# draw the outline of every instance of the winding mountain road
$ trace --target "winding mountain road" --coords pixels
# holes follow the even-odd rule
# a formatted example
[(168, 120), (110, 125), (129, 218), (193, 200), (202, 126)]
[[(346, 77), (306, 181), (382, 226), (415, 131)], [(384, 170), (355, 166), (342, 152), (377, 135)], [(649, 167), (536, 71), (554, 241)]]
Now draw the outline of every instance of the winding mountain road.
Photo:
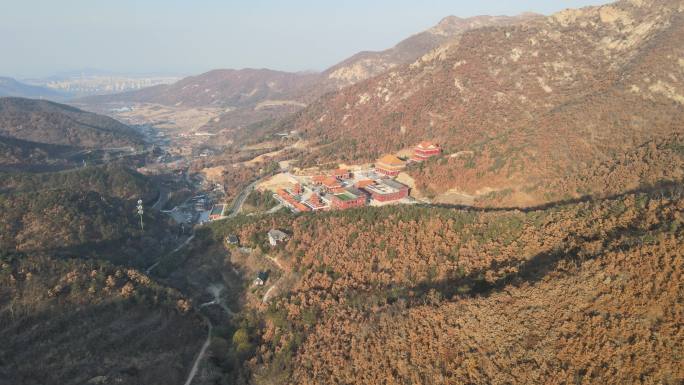
[[(197, 374), (199, 366), (207, 351), (211, 343), (211, 336), (213, 328), (210, 320), (205, 317), (208, 327), (208, 331), (207, 338), (196, 358), (185, 382), (184, 385), (190, 385)], [(235, 217), (240, 211), (248, 195), (252, 192), (255, 187), (262, 179), (258, 179), (247, 186), (242, 190), (234, 202), (230, 210), (229, 218)], [(224, 287), (223, 285), (218, 285), (212, 284), (207, 287), (208, 291), (213, 294), (214, 298), (213, 300), (200, 305), (199, 308), (215, 305), (219, 306), (230, 316), (235, 315), (230, 308), (223, 304), (220, 298), (220, 294)], [(189, 243), (194, 237), (194, 231), (192, 236), (188, 238), (185, 242), (175, 249), (172, 253), (176, 252)], [(148, 273), (160, 263), (158, 262), (148, 269)], [(280, 265), (275, 258), (271, 259), (280, 267)], [(268, 290), (273, 289), (275, 285)]]
[(228, 216), (229, 218), (233, 218), (238, 215), (241, 210), (244, 203), (249, 194), (253, 191), (255, 187), (262, 179), (257, 179), (244, 188), (237, 197), (234, 202), (230, 210), (232, 212)]
[(161, 210), (168, 199), (168, 189), (164, 187), (160, 186), (159, 189), (159, 196), (157, 200), (152, 206), (152, 208), (161, 211)]

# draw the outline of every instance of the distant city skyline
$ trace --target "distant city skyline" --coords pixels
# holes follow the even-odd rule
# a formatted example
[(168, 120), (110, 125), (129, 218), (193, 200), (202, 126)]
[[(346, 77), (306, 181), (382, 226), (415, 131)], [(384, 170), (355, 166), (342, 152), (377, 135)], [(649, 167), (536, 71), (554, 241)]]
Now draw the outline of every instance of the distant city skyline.
[(191, 75), (219, 68), (265, 68), (288, 71), (320, 71), (360, 51), (386, 49), (411, 35), (433, 26), (446, 16), (513, 15), (528, 12), (550, 14), (563, 9), (609, 3), (604, 0), (495, 0), (466, 1), (428, 0), (419, 2), (407, 0), (378, 0), (371, 3), (359, 0), (340, 2), (305, 0), (278, 2), (274, 0), (255, 0), (247, 2), (212, 0), (185, 1), (179, 0), (123, 0), (115, 2), (95, 2), (91, 0), (23, 0), (4, 4), (0, 17), (0, 48), (3, 59), (0, 63), (0, 75), (21, 79), (42, 77), (89, 68), (118, 73)]

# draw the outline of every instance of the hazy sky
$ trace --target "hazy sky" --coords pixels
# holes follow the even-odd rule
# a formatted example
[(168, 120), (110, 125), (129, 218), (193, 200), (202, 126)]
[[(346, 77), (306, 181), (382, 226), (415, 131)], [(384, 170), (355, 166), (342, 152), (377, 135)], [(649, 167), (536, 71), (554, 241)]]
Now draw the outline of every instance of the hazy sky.
[(22, 78), (44, 76), (61, 71), (94, 68), (123, 72), (158, 72), (192, 74), (215, 68), (234, 68), (253, 67), (286, 70), (321, 70), (359, 51), (385, 49), (410, 35), (435, 25), (443, 16), (452, 15), (464, 17), (482, 14), (511, 15), (527, 11), (549, 14), (562, 9), (607, 3), (602, 0), (287, 0), (0, 0), (0, 75)]

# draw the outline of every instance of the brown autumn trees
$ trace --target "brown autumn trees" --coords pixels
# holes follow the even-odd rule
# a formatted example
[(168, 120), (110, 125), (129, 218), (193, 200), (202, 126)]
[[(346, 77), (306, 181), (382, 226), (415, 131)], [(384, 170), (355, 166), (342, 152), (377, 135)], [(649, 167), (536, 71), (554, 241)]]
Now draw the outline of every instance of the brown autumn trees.
[[(505, 210), (459, 210), (404, 206), (309, 215), (244, 218), (211, 226), (217, 240), (226, 232), (236, 232), (245, 246), (260, 247), (283, 262), (296, 283), (261, 312), (264, 319), (259, 346), (251, 363), (255, 383), (345, 384), (350, 383), (387, 384), (419, 383), (432, 384), (482, 383), (678, 383), (684, 376), (680, 363), (683, 332), (679, 326), (683, 315), (681, 281), (684, 265), (684, 196), (680, 185), (666, 187), (650, 193), (628, 194), (606, 200), (568, 204), (526, 212)], [(273, 227), (287, 231), (293, 236), (287, 245), (272, 249), (264, 245), (263, 233)]]

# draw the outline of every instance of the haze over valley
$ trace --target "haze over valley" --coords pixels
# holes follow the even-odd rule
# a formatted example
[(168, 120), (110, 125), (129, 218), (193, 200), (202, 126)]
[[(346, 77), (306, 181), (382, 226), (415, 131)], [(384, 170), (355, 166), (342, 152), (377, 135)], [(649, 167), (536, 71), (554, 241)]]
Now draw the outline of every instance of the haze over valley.
[[(70, 14), (49, 4), (55, 23), (32, 28), (8, 21), (2, 31), (24, 32), (26, 44), (47, 30), (93, 54), (81, 57), (65, 44), (51, 66), (36, 61), (37, 54), (17, 49), (16, 33), (4, 39), (11, 58), (0, 67), (0, 93), (0, 385), (103, 384), (684, 384), (684, 127), (684, 3), (680, 0), (620, 0), (613, 2), (527, 1), (512, 5), (383, 2), (383, 7), (351, 1), (347, 7), (259, 4), (162, 4), (151, 13), (148, 4), (86, 5)], [(187, 72), (202, 57), (207, 66), (222, 60), (236, 64), (258, 56), (264, 64)], [(258, 25), (247, 27), (235, 17), (262, 18), (265, 31), (288, 26), (265, 40)], [(9, 5), (18, 22), (31, 14), (24, 4)], [(310, 39), (293, 39), (284, 48), (280, 39), (304, 32)], [(106, 57), (114, 70), (63, 70), (99, 67)], [(324, 37), (330, 40), (301, 56), (297, 54)], [(372, 19), (365, 41), (356, 30)], [(138, 41), (117, 45), (133, 32), (139, 33)], [(224, 46), (203, 49), (221, 35)], [(241, 28), (241, 38), (218, 33)], [(200, 42), (196, 31), (211, 32)], [(175, 56), (164, 50), (175, 43)], [(350, 41), (359, 52), (348, 54)]]

